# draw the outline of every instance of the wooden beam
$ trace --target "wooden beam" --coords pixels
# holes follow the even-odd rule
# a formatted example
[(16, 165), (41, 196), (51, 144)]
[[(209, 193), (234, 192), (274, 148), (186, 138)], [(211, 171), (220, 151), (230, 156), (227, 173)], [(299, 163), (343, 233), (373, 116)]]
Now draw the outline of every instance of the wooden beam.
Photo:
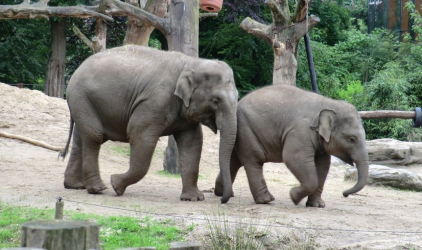
[(23, 4), (15, 5), (0, 5), (0, 19), (7, 19), (30, 18), (30, 19), (37, 18), (44, 18), (48, 19), (50, 17), (77, 17), (81, 18), (100, 17), (108, 21), (113, 21), (114, 19), (109, 16), (94, 11), (90, 8), (83, 6), (60, 6), (56, 7), (48, 6), (46, 2), (31, 4), (24, 2)]
[(385, 110), (380, 110), (376, 111), (360, 111), (358, 112), (362, 120), (363, 119), (372, 119), (391, 118), (410, 119), (415, 119), (415, 111), (403, 111)]

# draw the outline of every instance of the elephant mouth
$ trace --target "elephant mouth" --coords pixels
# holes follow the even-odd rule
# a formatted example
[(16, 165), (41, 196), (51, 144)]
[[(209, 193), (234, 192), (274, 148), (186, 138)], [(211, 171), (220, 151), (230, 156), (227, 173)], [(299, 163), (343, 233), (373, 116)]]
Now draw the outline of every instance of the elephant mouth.
[(211, 114), (204, 118), (201, 123), (208, 127), (216, 134), (217, 134), (217, 128), (215, 114)]

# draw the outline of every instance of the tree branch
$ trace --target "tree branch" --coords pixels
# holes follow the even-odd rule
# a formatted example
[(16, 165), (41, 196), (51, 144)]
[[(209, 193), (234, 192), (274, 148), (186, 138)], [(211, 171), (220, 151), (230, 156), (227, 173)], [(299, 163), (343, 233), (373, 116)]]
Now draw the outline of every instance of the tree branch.
[(272, 45), (272, 39), (270, 36), (270, 31), (269, 33), (270, 26), (262, 24), (254, 20), (249, 17), (247, 17), (241, 22), (240, 27), (241, 28), (251, 34), (262, 39), (271, 45)]
[(303, 21), (306, 17), (307, 16), (308, 6), (310, 6), (311, 2), (311, 0), (299, 0), (297, 3), (295, 11), (293, 16), (292, 21), (296, 23)]
[(105, 11), (109, 15), (126, 15), (140, 20), (154, 27), (159, 30), (165, 35), (170, 33), (170, 28), (166, 26), (166, 19), (158, 17), (146, 11), (127, 3), (122, 2), (114, 0), (107, 0), (106, 3), (109, 8)]
[[(288, 25), (290, 20), (289, 15), (289, 10), (288, 5), (284, 0), (280, 5), (273, 0), (266, 0), (265, 2), (268, 6), (270, 9), (272, 13), (273, 21), (276, 26), (284, 26)], [(287, 12), (286, 10), (287, 7)]]
[[(301, 22), (295, 24), (294, 27), (295, 36), (299, 39), (303, 36), (317, 24), (321, 21), (320, 20), (317, 16), (312, 15), (308, 17), (308, 19)], [(306, 22), (307, 21), (309, 22)]]
[(84, 6), (66, 6), (52, 7), (47, 5), (48, 0), (41, 0), (40, 2), (33, 4), (28, 4), (29, 0), (17, 5), (0, 5), (0, 19), (38, 18), (61, 17), (75, 17), (84, 18), (95, 17), (99, 17), (103, 18), (108, 21), (115, 21), (110, 17), (92, 10), (92, 7), (88, 8)]

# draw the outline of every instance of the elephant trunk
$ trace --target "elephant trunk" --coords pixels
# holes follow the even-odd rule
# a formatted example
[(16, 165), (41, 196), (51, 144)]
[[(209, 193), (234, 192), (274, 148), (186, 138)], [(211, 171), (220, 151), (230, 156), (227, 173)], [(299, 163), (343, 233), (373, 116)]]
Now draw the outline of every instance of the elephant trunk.
[(236, 107), (232, 111), (225, 114), (220, 114), (216, 116), (218, 130), (220, 131), (219, 159), (220, 171), (222, 179), (223, 185), (223, 194), (221, 199), (221, 203), (227, 203), (230, 198), (232, 194), (232, 182), (230, 172), (230, 160), (233, 149), (235, 143), (237, 131)]
[(368, 159), (366, 156), (365, 159), (361, 160), (356, 162), (356, 164), (358, 175), (358, 180), (354, 187), (353, 187), (350, 189), (343, 192), (343, 196), (346, 197), (348, 197), (348, 195), (355, 193), (359, 191), (366, 185), (368, 177), (368, 172), (369, 166)]

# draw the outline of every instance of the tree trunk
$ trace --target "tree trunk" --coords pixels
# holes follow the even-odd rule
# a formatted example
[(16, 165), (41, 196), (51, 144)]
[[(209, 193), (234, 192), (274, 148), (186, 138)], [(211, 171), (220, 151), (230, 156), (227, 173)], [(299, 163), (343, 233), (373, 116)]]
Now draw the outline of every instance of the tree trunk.
[[(172, 32), (166, 36), (168, 43), (168, 47), (170, 51), (178, 51), (193, 57), (198, 57), (198, 48), (199, 26), (199, 1), (195, 0), (187, 0), (183, 1), (177, 0), (172, 0), (169, 10), (169, 17), (171, 22)], [(165, 170), (171, 173), (180, 173), (180, 167), (177, 145), (173, 136), (168, 136), (168, 145), (165, 152), (164, 169)]]
[[(132, 17), (128, 17), (127, 29), (123, 44), (135, 44), (144, 46), (148, 46), (148, 42), (151, 34), (155, 28), (152, 26), (142, 21), (137, 18)], [(148, 0), (145, 6), (144, 10), (159, 17), (164, 17), (167, 12), (168, 0)], [(131, 4), (137, 7), (143, 7), (138, 5), (138, 0), (126, 0), (126, 2)]]
[(48, 64), (47, 69), (45, 84), (45, 94), (49, 96), (58, 97), (64, 98), (64, 86), (65, 84), (64, 79), (66, 59), (66, 37), (65, 33), (66, 29), (66, 18), (61, 18), (59, 22), (52, 20), (50, 21), (51, 25), (51, 34), (52, 38), (51, 45), (51, 52)]

